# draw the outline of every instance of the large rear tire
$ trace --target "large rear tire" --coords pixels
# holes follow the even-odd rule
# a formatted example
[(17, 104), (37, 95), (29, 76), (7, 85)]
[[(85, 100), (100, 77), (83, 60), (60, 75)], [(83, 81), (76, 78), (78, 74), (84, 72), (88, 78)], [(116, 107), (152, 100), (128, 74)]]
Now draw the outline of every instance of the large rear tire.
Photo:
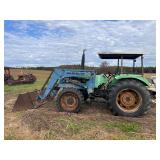
[(151, 103), (151, 99), (150, 94), (146, 87), (141, 83), (135, 80), (124, 80), (120, 81), (109, 89), (109, 93), (108, 97), (109, 107), (114, 115), (127, 116), (135, 117), (140, 116), (144, 114), (150, 109)]
[(64, 89), (60, 90), (57, 96), (56, 100), (56, 104), (58, 111), (63, 112), (63, 111), (66, 112), (79, 112), (80, 110), (81, 103), (82, 103), (84, 99), (82, 93), (78, 90), (74, 88), (62, 88)]

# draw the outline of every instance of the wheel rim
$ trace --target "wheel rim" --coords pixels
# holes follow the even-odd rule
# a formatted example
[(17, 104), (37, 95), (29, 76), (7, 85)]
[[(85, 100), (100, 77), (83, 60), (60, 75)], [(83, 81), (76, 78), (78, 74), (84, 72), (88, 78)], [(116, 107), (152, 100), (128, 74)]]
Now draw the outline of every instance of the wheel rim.
[(140, 94), (136, 91), (132, 89), (126, 89), (121, 91), (120, 91), (117, 96), (116, 101), (118, 107), (125, 112), (134, 112), (138, 110), (142, 103), (142, 98)]
[(76, 95), (73, 93), (66, 93), (62, 95), (60, 102), (62, 108), (67, 111), (71, 111), (75, 110), (78, 106), (78, 99), (77, 95)]

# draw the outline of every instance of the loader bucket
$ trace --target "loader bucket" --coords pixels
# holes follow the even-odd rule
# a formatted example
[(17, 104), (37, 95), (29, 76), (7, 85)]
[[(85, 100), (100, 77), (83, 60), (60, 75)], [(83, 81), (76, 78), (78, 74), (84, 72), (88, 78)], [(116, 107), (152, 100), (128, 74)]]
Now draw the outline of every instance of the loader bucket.
[(28, 92), (23, 94), (19, 94), (19, 95), (13, 107), (13, 111), (12, 109), (13, 112), (19, 111), (23, 111), (29, 109), (33, 109), (34, 102), (36, 102), (36, 98), (38, 94), (38, 91), (34, 91), (32, 92)]

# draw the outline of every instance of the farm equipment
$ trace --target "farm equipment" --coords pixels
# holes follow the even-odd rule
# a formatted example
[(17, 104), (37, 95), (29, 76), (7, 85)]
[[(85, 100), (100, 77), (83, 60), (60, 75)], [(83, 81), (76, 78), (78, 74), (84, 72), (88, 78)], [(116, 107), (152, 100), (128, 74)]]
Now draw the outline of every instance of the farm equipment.
[[(95, 71), (87, 70), (84, 69), (84, 53), (83, 58), (82, 69), (65, 69), (57, 68), (52, 72), (48, 78), (40, 91), (36, 91), (19, 95), (19, 96), (14, 106), (13, 111), (18, 111), (26, 109), (35, 108), (39, 107), (45, 103), (50, 99), (54, 98), (56, 102), (56, 106), (58, 111), (71, 112), (79, 112), (81, 108), (81, 104), (88, 99), (94, 99), (97, 97), (105, 98), (106, 102), (106, 107), (108, 106), (113, 114), (114, 115), (126, 116), (130, 116), (134, 117), (143, 115), (150, 109), (151, 103), (151, 97), (148, 89), (150, 85), (149, 81), (143, 77), (143, 54), (111, 53), (99, 53), (99, 57), (102, 59), (117, 59), (118, 63), (117, 72), (114, 74), (103, 74), (97, 75)], [(123, 65), (123, 59), (133, 60), (133, 72), (136, 60), (136, 59), (141, 57), (141, 74), (124, 74)], [(121, 66), (118, 64), (121, 59)]]
[(10, 69), (9, 68), (5, 68), (4, 72), (5, 70), (4, 77), (4, 83), (10, 85), (21, 84), (25, 84), (34, 83), (36, 81), (36, 77), (32, 74), (30, 73), (26, 74), (20, 73), (22, 74), (19, 74), (17, 79), (14, 79), (10, 72)]
[(13, 80), (13, 77), (10, 73), (10, 69), (9, 68), (5, 68), (4, 71), (4, 81), (6, 85), (8, 80)]
[(149, 88), (148, 88), (152, 97), (152, 101), (156, 102), (156, 78), (157, 77), (153, 76), (149, 79), (148, 79), (151, 84)]

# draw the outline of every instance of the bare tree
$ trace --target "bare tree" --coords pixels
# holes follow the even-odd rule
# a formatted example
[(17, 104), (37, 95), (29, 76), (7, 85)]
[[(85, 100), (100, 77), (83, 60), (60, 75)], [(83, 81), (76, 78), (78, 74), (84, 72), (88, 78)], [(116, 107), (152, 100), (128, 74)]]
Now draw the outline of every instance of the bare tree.
[(109, 63), (107, 61), (103, 61), (100, 65), (99, 70), (98, 68), (98, 73), (103, 73), (108, 74), (109, 70)]
[(110, 64), (106, 61), (104, 61), (100, 64), (100, 68), (106, 69), (109, 65)]

